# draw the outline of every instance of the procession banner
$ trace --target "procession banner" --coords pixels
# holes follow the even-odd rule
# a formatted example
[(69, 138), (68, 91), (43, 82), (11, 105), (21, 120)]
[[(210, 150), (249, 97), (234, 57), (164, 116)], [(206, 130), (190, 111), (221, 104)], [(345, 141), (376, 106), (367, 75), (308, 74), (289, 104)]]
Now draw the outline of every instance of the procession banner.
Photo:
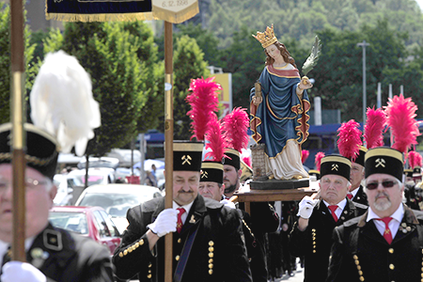
[(117, 21), (149, 20), (153, 20), (152, 5), (151, 0), (72, 0), (46, 0), (46, 19), (71, 22), (94, 22)]
[(46, 0), (46, 20), (53, 20), (75, 22), (93, 22), (116, 21), (148, 20), (159, 19), (176, 24), (187, 20), (199, 13), (198, 0), (72, 0)]

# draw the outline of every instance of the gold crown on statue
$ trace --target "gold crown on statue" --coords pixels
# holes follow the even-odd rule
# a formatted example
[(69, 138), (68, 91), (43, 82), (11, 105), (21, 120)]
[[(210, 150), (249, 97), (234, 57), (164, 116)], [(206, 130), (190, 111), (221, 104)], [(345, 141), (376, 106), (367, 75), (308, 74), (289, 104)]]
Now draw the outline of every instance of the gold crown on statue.
[(273, 23), (271, 27), (267, 26), (267, 27), (264, 33), (257, 31), (257, 35), (251, 35), (255, 38), (261, 43), (263, 48), (266, 48), (271, 45), (275, 43), (277, 40), (276, 36), (274, 34)]

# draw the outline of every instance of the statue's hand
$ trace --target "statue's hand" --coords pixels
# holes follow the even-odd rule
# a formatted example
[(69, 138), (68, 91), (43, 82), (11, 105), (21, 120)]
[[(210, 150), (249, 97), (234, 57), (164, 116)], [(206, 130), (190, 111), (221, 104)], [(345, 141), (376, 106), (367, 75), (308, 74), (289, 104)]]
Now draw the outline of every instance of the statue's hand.
[(253, 104), (256, 106), (258, 106), (262, 101), (263, 100), (262, 97), (259, 97), (253, 96), (252, 99)]
[(307, 76), (304, 76), (301, 80), (300, 86), (301, 84), (300, 90), (309, 89), (313, 87), (313, 84), (312, 84)]

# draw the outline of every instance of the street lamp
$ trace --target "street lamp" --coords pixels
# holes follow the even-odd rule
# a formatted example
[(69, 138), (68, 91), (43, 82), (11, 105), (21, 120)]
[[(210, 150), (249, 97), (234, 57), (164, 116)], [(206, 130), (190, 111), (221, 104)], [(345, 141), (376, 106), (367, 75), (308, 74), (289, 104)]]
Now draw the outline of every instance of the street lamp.
[(367, 46), (371, 45), (364, 40), (363, 41), (362, 43), (359, 43), (356, 45), (363, 48), (362, 58), (363, 56), (363, 126), (364, 126), (366, 119), (366, 78), (366, 46)]

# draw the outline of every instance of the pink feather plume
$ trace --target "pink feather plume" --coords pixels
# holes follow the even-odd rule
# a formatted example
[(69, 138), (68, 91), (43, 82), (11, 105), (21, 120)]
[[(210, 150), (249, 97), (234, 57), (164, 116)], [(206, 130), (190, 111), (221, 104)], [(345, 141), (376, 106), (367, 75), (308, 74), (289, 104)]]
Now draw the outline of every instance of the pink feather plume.
[(252, 166), (252, 162), (250, 157), (244, 157), (242, 160), (247, 166), (251, 168)]
[(207, 125), (210, 120), (211, 113), (218, 111), (218, 95), (216, 91), (221, 89), (221, 86), (217, 83), (213, 81), (214, 77), (205, 79), (204, 78), (198, 79), (192, 79), (191, 81), (189, 90), (193, 91), (187, 95), (186, 100), (191, 106), (191, 110), (186, 113), (192, 119), (191, 128), (193, 134), (191, 138), (195, 137), (199, 141), (204, 141), (204, 136), (207, 130)]
[(342, 124), (340, 128), (336, 131), (340, 132), (338, 134), (339, 138), (337, 142), (339, 151), (341, 155), (352, 160), (350, 161), (355, 161), (356, 157), (358, 156), (360, 147), (362, 144), (361, 137), (362, 133), (359, 129), (359, 123), (352, 119), (347, 122)]
[(318, 152), (315, 156), (315, 160), (316, 170), (320, 171), (321, 165), (321, 161), (324, 156), (325, 158), (325, 153), (323, 152)]
[(375, 109), (373, 108), (367, 108), (367, 119), (366, 124), (364, 128), (364, 140), (368, 149), (383, 146), (384, 144), (383, 139), (383, 135), (384, 129), (386, 125), (386, 116), (385, 112), (381, 109)]
[(224, 150), (227, 145), (222, 133), (222, 130), (220, 122), (217, 118), (216, 113), (211, 113), (211, 119), (208, 124), (208, 129), (206, 133), (206, 137), (209, 142), (206, 145), (206, 149), (211, 149), (211, 151), (205, 154), (205, 158), (210, 160), (219, 162), (223, 160), (224, 154)]
[(308, 150), (302, 150), (301, 153), (301, 158), (303, 165), (307, 159), (308, 158), (310, 153), (309, 152)]
[(228, 143), (228, 147), (236, 150), (241, 153), (241, 150), (247, 148), (249, 141), (249, 137), (247, 131), (249, 124), (249, 120), (248, 115), (245, 108), (238, 107), (233, 109), (231, 113), (227, 115), (223, 118), (223, 129), (225, 138)]
[(391, 128), (392, 134), (394, 137), (394, 143), (391, 147), (401, 152), (406, 153), (412, 147), (410, 146), (418, 143), (416, 139), (420, 134), (415, 118), (416, 117), (417, 105), (409, 98), (405, 98), (401, 93), (400, 96), (395, 96), (391, 99), (389, 99), (388, 104), (385, 108), (385, 110), (387, 117), (387, 125)]
[(414, 151), (410, 151), (408, 157), (410, 167), (413, 169), (416, 167), (422, 167), (422, 157), (418, 152)]

